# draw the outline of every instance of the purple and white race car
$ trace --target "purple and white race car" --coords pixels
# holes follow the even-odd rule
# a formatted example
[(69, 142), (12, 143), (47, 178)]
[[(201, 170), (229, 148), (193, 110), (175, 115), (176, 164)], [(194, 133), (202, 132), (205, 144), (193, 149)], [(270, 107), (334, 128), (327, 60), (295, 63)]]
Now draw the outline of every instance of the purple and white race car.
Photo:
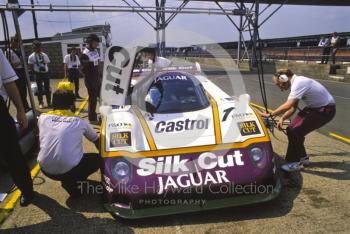
[(137, 78), (133, 80), (134, 67), (137, 62), (137, 49), (127, 49), (119, 47), (112, 47), (107, 50), (104, 68), (100, 109), (103, 116), (101, 128), (101, 146), (100, 153), (103, 161), (102, 180), (107, 200), (106, 208), (115, 215), (130, 219), (206, 210), (268, 201), (278, 196), (281, 190), (281, 184), (276, 172), (275, 160), (268, 132), (259, 116), (249, 105), (250, 97), (246, 94), (236, 98), (230, 97), (213, 83), (201, 72), (198, 64), (191, 67), (170, 66), (161, 68), (153, 65), (143, 75), (140, 68)]

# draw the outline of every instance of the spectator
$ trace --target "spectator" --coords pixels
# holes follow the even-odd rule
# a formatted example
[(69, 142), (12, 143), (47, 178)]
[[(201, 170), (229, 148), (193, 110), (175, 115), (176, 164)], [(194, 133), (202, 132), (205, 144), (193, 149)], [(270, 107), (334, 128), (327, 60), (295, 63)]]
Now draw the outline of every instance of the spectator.
[(340, 40), (340, 39), (337, 32), (334, 32), (330, 42), (331, 48), (331, 55), (333, 64), (335, 64), (336, 58), (335, 59), (337, 51), (339, 46)]
[(100, 159), (98, 153), (83, 153), (83, 136), (95, 143), (98, 148), (99, 137), (90, 125), (84, 120), (72, 113), (69, 109), (74, 103), (73, 84), (66, 82), (71, 86), (63, 85), (59, 86), (58, 90), (53, 95), (53, 111), (41, 115), (38, 122), (40, 143), (40, 151), (38, 157), (38, 161), (40, 165), (42, 172), (48, 177), (55, 180), (61, 181), (62, 187), (68, 192), (70, 196), (79, 196), (80, 194), (78, 182), (86, 180), (89, 175), (97, 171), (100, 166)]
[(318, 45), (318, 46), (322, 48), (321, 59), (321, 64), (327, 64), (329, 59), (331, 47), (330, 49), (330, 42), (329, 38), (321, 37), (321, 39)]
[(12, 66), (18, 78), (15, 82), (16, 82), (17, 87), (20, 94), (23, 105), (26, 112), (30, 109), (29, 106), (27, 99), (27, 93), (26, 76), (24, 68), (22, 62), (22, 56), (20, 51), (19, 48), (18, 38), (15, 36), (11, 38), (11, 46), (6, 52), (6, 54), (9, 59), (10, 63)]
[(8, 96), (11, 99), (15, 106), (17, 111), (17, 120), (23, 130), (28, 127), (28, 122), (23, 105), (21, 101), (20, 94), (15, 83), (18, 78), (15, 72), (12, 68), (10, 64), (6, 59), (2, 51), (0, 49), (0, 128), (0, 157), (8, 164), (10, 173), (16, 186), (17, 186), (22, 193), (20, 200), (20, 206), (26, 206), (31, 203), (34, 195), (33, 188), (33, 184), (29, 170), (29, 169), (23, 156), (21, 150), (14, 120), (10, 115), (5, 102)]
[(64, 65), (65, 77), (68, 77), (69, 81), (74, 84), (75, 88), (75, 97), (77, 98), (81, 98), (79, 94), (79, 71), (80, 61), (75, 47), (73, 47), (70, 52), (70, 54), (66, 55), (64, 58)]
[(83, 52), (81, 57), (82, 69), (85, 79), (85, 84), (88, 92), (89, 98), (88, 112), (88, 116), (90, 123), (96, 124), (98, 123), (97, 118), (96, 108), (97, 104), (97, 98), (99, 95), (101, 84), (101, 80), (99, 72), (99, 65), (100, 57), (97, 50), (96, 50), (98, 46), (100, 41), (99, 37), (95, 34), (91, 34), (86, 38), (87, 45)]
[(287, 101), (271, 113), (264, 113), (263, 116), (268, 117), (275, 116), (283, 114), (278, 122), (277, 126), (281, 131), (284, 120), (290, 117), (294, 113), (298, 106), (299, 100), (303, 100), (306, 105), (304, 109), (300, 111), (287, 128), (288, 146), (286, 157), (287, 164), (282, 165), (281, 169), (288, 172), (300, 170), (301, 166), (309, 164), (309, 158), (306, 153), (304, 145), (305, 136), (316, 129), (321, 127), (333, 119), (336, 111), (334, 99), (327, 89), (318, 82), (312, 79), (306, 77), (294, 75), (289, 69), (281, 69), (274, 75), (272, 79), (275, 85), (279, 87), (282, 91), (291, 89), (289, 96)]
[(50, 63), (50, 60), (46, 53), (42, 52), (41, 42), (36, 40), (34, 41), (33, 42), (33, 53), (29, 56), (28, 61), (30, 68), (34, 73), (34, 76), (37, 84), (38, 90), (38, 94), (39, 108), (42, 109), (43, 107), (43, 97), (42, 99), (43, 91), (43, 83), (47, 102), (47, 105), (50, 109), (51, 105), (51, 101), (50, 80), (48, 74), (48, 63)]

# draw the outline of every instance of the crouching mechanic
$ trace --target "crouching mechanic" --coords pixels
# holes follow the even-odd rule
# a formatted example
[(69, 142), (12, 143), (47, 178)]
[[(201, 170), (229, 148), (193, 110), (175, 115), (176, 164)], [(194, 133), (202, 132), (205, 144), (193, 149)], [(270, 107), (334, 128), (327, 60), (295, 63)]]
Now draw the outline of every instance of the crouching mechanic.
[(336, 112), (335, 100), (323, 85), (316, 81), (307, 77), (294, 75), (290, 69), (281, 69), (272, 78), (274, 84), (279, 87), (282, 91), (291, 89), (288, 100), (274, 111), (270, 113), (263, 113), (262, 115), (266, 117), (283, 114), (276, 125), (280, 130), (282, 129), (283, 121), (293, 115), (297, 108), (299, 100), (303, 100), (306, 106), (305, 108), (301, 110), (286, 129), (288, 138), (288, 147), (286, 155), (287, 164), (282, 165), (282, 170), (289, 172), (300, 170), (301, 166), (309, 164), (309, 158), (306, 153), (304, 145), (305, 136), (312, 131), (321, 127), (333, 119)]
[(53, 111), (41, 115), (38, 122), (40, 143), (40, 151), (38, 157), (38, 161), (42, 171), (46, 176), (54, 180), (61, 181), (62, 187), (68, 192), (70, 196), (78, 196), (82, 194), (79, 188), (81, 181), (85, 181), (89, 175), (97, 171), (100, 167), (100, 156), (96, 153), (83, 153), (83, 135), (98, 147), (99, 137), (91, 126), (84, 120), (69, 110), (74, 103), (73, 85), (69, 82), (61, 82), (57, 90), (53, 95)]

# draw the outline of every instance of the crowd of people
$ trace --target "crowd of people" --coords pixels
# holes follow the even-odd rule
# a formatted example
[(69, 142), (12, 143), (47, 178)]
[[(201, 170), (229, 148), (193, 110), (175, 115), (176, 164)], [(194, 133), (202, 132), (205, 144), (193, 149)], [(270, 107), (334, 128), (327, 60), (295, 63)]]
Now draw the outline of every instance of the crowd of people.
[[(94, 124), (98, 123), (96, 108), (101, 83), (99, 67), (100, 57), (96, 49), (100, 41), (98, 35), (92, 34), (86, 38), (86, 47), (79, 59), (76, 48), (72, 48), (70, 52), (64, 59), (64, 71), (68, 81), (60, 82), (55, 92), (51, 94), (49, 71), (48, 65), (50, 61), (49, 57), (43, 50), (41, 42), (37, 40), (33, 41), (32, 47), (33, 51), (28, 58), (29, 69), (32, 73), (37, 86), (37, 95), (40, 109), (44, 109), (43, 95), (45, 95), (47, 107), (53, 110), (40, 115), (38, 122), (40, 146), (40, 151), (37, 159), (43, 173), (48, 177), (62, 182), (62, 187), (72, 196), (78, 195), (77, 181), (86, 180), (88, 176), (100, 168), (99, 157), (96, 153), (84, 154), (82, 144), (83, 135), (95, 144), (98, 149), (99, 138), (97, 134), (89, 123), (82, 119), (73, 112), (75, 107), (75, 100), (81, 98), (79, 94), (79, 84), (80, 70), (83, 74), (89, 97), (89, 121)], [(22, 129), (27, 129), (28, 121), (26, 114), (31, 108), (27, 100), (27, 84), (23, 61), (19, 48), (19, 40), (15, 35), (11, 40), (11, 47), (5, 51), (6, 55), (0, 49), (0, 155), (8, 166), (11, 175), (15, 184), (22, 193), (20, 199), (20, 206), (26, 206), (32, 202), (34, 196), (33, 183), (28, 166), (20, 147), (16, 124), (9, 112), (6, 102), (8, 98), (13, 102), (17, 111), (17, 122)]]
[[(94, 123), (97, 123), (97, 115), (96, 111), (97, 99), (99, 95), (99, 91), (101, 84), (101, 78), (99, 69), (100, 57), (96, 49), (100, 42), (99, 37), (95, 34), (91, 34), (86, 39), (87, 45), (79, 57), (77, 49), (75, 47), (71, 48), (69, 54), (66, 55), (63, 60), (64, 68), (64, 75), (75, 87), (74, 91), (76, 99), (82, 99), (79, 93), (79, 79), (82, 73), (85, 78), (85, 83), (89, 97), (89, 120)], [(45, 107), (52, 108), (52, 102), (51, 104), (52, 95), (50, 83), (49, 68), (50, 58), (43, 50), (41, 41), (35, 40), (32, 44), (32, 48), (33, 52), (29, 55), (27, 63), (36, 85), (35, 93), (37, 96), (40, 110)], [(22, 57), (19, 48), (18, 40), (15, 35), (11, 40), (10, 48), (5, 51), (5, 54), (8, 59), (18, 78), (15, 82), (18, 90), (20, 94), (22, 103), (26, 112), (30, 109), (27, 97), (26, 75), (24, 69)], [(43, 96), (46, 96), (46, 106), (44, 106)]]

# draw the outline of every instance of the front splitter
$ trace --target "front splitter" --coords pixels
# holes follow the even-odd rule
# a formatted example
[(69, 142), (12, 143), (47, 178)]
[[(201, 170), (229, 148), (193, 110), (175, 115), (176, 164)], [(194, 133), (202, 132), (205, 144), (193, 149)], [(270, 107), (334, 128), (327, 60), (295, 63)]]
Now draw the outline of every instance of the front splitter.
[(212, 200), (208, 200), (203, 204), (198, 205), (196, 204), (176, 205), (155, 207), (154, 208), (134, 209), (129, 209), (118, 207), (114, 205), (109, 203), (104, 205), (106, 209), (114, 215), (122, 218), (129, 219), (136, 219), (149, 217), (162, 216), (176, 214), (194, 212), (230, 207), (246, 205), (250, 204), (266, 202), (271, 200), (277, 197), (281, 191), (282, 187), (280, 178), (278, 178), (275, 185), (273, 190), (271, 193), (250, 195), (234, 196), (227, 198)]

